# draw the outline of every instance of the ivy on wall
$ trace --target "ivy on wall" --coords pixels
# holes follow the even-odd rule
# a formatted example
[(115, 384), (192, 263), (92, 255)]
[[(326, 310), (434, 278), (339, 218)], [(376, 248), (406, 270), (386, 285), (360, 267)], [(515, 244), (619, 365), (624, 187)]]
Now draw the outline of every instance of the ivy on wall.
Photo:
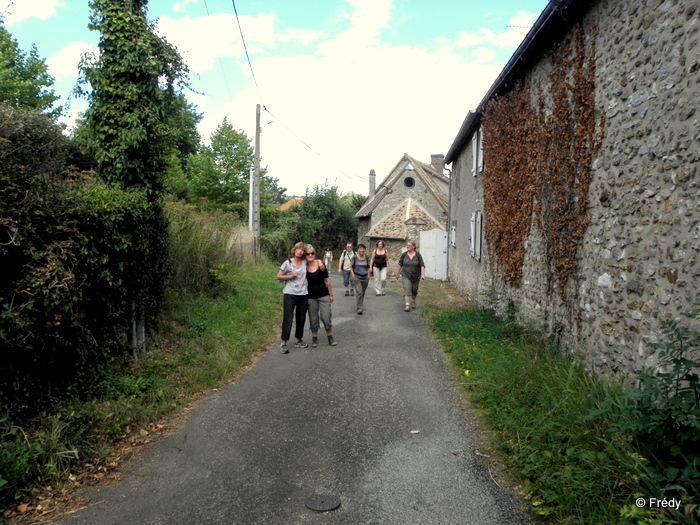
[(577, 252), (590, 221), (587, 211), (589, 186), (592, 178), (591, 162), (602, 142), (595, 132), (605, 124), (601, 118), (597, 124), (595, 111), (595, 34), (592, 30), (587, 41), (583, 28), (579, 24), (547, 54), (546, 62), (550, 68), (546, 84), (534, 88), (532, 72), (505, 95), (490, 100), (484, 111), (484, 210), (489, 226), (485, 233), (494, 275), (499, 272), (505, 283), (515, 287), (521, 284), (526, 247), (525, 242), (534, 219), (542, 232), (544, 243), (544, 257), (557, 282), (560, 295), (566, 299), (566, 285), (577, 267)]

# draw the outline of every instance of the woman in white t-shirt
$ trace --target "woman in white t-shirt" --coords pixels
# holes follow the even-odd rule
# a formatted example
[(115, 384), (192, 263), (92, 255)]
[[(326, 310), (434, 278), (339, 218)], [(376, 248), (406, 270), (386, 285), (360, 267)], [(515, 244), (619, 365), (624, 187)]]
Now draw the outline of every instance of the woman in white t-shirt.
[(291, 332), (292, 322), (296, 321), (295, 334), (296, 341), (294, 347), (299, 348), (308, 348), (308, 344), (303, 341), (304, 328), (308, 307), (308, 285), (306, 277), (305, 243), (299, 241), (292, 249), (290, 258), (281, 265), (276, 279), (286, 283), (283, 289), (284, 303), (280, 351), (286, 355), (289, 351), (287, 345)]

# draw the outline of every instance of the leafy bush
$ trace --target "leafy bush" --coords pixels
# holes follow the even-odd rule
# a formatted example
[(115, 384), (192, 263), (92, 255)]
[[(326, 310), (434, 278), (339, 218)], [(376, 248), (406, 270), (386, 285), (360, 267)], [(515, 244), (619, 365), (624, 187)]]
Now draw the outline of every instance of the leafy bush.
[(161, 305), (167, 232), (161, 209), (140, 190), (125, 191), (93, 180), (88, 176), (66, 173), (66, 160), (70, 144), (57, 125), (45, 116), (31, 111), (3, 107), (0, 111), (0, 267), (4, 268), (0, 275), (0, 402), (18, 415), (32, 417), (55, 395), (62, 397), (83, 392), (90, 387), (92, 373), (98, 365), (121, 356), (132, 301), (147, 296), (152, 318)]
[[(627, 388), (620, 398), (608, 398), (587, 416), (591, 420), (599, 420), (606, 425), (611, 436), (625, 436), (635, 444), (642, 456), (648, 459), (646, 470), (641, 478), (648, 493), (657, 498), (679, 498), (685, 503), (693, 505), (697, 508), (700, 501), (700, 377), (698, 373), (699, 362), (691, 358), (700, 348), (700, 332), (681, 328), (677, 321), (670, 319), (663, 321), (661, 328), (667, 339), (666, 343), (650, 343), (651, 347), (660, 349), (657, 368), (637, 371), (637, 386)], [(700, 318), (700, 308), (681, 314), (694, 319)], [(669, 513), (682, 521), (686, 517), (670, 508)]]

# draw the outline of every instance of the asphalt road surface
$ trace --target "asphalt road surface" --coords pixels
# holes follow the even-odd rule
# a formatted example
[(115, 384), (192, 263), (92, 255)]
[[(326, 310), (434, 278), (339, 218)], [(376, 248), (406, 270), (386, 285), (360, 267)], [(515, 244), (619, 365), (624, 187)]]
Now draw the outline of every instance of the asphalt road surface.
[[(206, 401), (192, 413), (183, 429), (153, 445), (132, 462), (121, 482), (91, 490), (88, 507), (62, 519), (64, 525), (316, 524), (518, 524), (528, 522), (518, 510), (518, 499), (510, 489), (496, 484), (474, 445), (476, 425), (460, 406), (461, 390), (445, 363), (442, 352), (428, 334), (418, 310), (404, 313), (402, 298), (392, 292), (377, 298), (370, 283), (363, 316), (356, 314), (354, 297), (343, 297), (341, 277), (334, 272), (332, 280), (337, 297), (333, 306), (334, 333), (339, 346), (329, 347), (323, 334), (317, 349), (294, 349), (283, 356), (275, 345), (233, 385), (208, 395)], [(333, 507), (340, 503), (336, 510), (310, 510)]]

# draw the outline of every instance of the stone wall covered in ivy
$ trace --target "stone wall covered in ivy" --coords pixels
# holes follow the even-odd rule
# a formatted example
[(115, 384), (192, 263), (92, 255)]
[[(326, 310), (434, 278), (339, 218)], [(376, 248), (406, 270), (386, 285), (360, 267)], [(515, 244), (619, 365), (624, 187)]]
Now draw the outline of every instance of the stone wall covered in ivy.
[(502, 307), (510, 302), (572, 350), (582, 355), (591, 370), (625, 372), (655, 364), (655, 356), (646, 343), (661, 339), (659, 324), (665, 318), (676, 318), (700, 301), (700, 187), (700, 129), (697, 105), (700, 98), (700, 2), (673, 0), (601, 0), (559, 41), (553, 43), (537, 64), (504, 94), (489, 101), (483, 109), (484, 172), (475, 178), (468, 169), (472, 152), (469, 146), (453, 162), (452, 224), (458, 224), (457, 235), (465, 236), (465, 222), (471, 209), (484, 212), (484, 256), (479, 263), (469, 257), (469, 242), (457, 242), (450, 254), (450, 279), (474, 299), (491, 290)]

